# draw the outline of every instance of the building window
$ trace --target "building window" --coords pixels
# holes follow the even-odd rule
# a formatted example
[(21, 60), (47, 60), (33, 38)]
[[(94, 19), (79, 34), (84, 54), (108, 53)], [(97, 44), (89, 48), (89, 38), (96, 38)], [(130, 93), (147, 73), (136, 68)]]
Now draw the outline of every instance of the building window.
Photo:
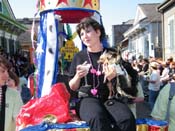
[(11, 55), (15, 54), (14, 49), (14, 40), (11, 40), (10, 38), (9, 43), (9, 47), (10, 53)]
[(1, 38), (1, 43), (2, 41), (1, 45), (5, 52), (7, 52), (7, 42), (6, 38), (2, 37)]
[(169, 42), (169, 47), (172, 51), (173, 50), (175, 49), (175, 35), (174, 37), (175, 33), (174, 30), (175, 32), (175, 28), (174, 23), (175, 25), (174, 21), (174, 17), (170, 17), (168, 20), (168, 35), (169, 33), (168, 37), (169, 35), (168, 42), (169, 40), (168, 44)]
[(145, 46), (144, 47), (144, 56), (147, 57), (149, 56), (149, 41), (147, 35), (144, 40), (145, 45), (144, 43)]

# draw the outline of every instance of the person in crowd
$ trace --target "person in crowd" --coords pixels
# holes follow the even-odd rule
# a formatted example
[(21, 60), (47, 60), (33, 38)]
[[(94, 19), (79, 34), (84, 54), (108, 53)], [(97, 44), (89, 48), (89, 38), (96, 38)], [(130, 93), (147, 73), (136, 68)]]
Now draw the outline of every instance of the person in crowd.
[(7, 86), (14, 89), (18, 90), (20, 92), (23, 103), (25, 104), (30, 100), (32, 96), (31, 95), (30, 89), (26, 86), (24, 85), (21, 87), (19, 87), (20, 80), (19, 79), (19, 78), (15, 72), (11, 71), (9, 71), (9, 78), (7, 82)]
[(15, 89), (19, 91), (20, 90), (19, 85), (19, 78), (16, 74), (15, 72), (14, 74), (14, 72), (10, 70), (9, 73), (9, 77), (7, 82), (7, 86), (11, 88)]
[(167, 62), (162, 62), (162, 64), (163, 70), (161, 75), (160, 78), (161, 85), (160, 86), (160, 90), (168, 83), (169, 79), (169, 74), (170, 70), (169, 65)]
[(159, 93), (160, 87), (160, 73), (157, 68), (158, 68), (158, 63), (154, 62), (151, 62), (150, 65), (150, 74), (149, 79), (146, 80), (149, 82), (148, 88), (149, 90), (149, 98), (148, 102), (150, 106), (150, 110), (151, 108), (151, 111), (154, 106), (154, 104)]
[(172, 65), (170, 64), (174, 61), (172, 56), (169, 57), (169, 59), (168, 57), (166, 62), (170, 65)]
[(137, 59), (137, 70), (139, 74), (142, 70), (143, 66), (142, 59)]
[[(169, 83), (168, 81), (168, 85), (167, 83), (164, 88), (160, 91), (155, 103), (154, 107), (151, 113), (151, 116), (155, 119), (161, 120), (165, 120), (167, 111), (167, 109), (169, 98), (170, 85), (171, 83), (175, 83), (175, 74), (174, 74), (170, 81)], [(175, 97), (173, 97), (170, 104), (169, 111), (170, 109), (169, 114), (169, 120), (168, 131), (175, 131), (175, 109), (174, 111), (175, 103)]]
[(148, 83), (145, 78), (147, 78), (147, 77), (149, 74), (149, 60), (146, 58), (145, 57), (142, 61), (142, 68), (140, 72), (139, 71), (139, 76), (141, 87), (142, 87), (145, 98), (148, 97), (148, 91), (149, 93), (148, 87)]
[(77, 110), (78, 114), (80, 118), (88, 123), (91, 131), (135, 131), (136, 129), (134, 116), (131, 111), (127, 105), (114, 99), (108, 100), (109, 90), (107, 86), (107, 81), (112, 81), (116, 77), (117, 73), (116, 69), (113, 67), (108, 68), (108, 64), (103, 66), (98, 63), (99, 58), (105, 49), (102, 42), (105, 37), (105, 31), (102, 25), (95, 20), (91, 18), (84, 18), (76, 27), (77, 32), (81, 40), (86, 48), (79, 52), (75, 55), (71, 64), (69, 73), (71, 77), (69, 83), (70, 88), (75, 91), (78, 91), (78, 95), (80, 99)]
[(138, 72), (139, 71), (138, 64), (137, 60), (133, 60), (131, 64), (134, 69)]
[(169, 73), (168, 74), (170, 80), (173, 75), (174, 73), (175, 75), (175, 62), (171, 62), (170, 66), (169, 67)]
[[(154, 61), (158, 63), (158, 69), (160, 73), (161, 76), (164, 68), (163, 66), (164, 62), (162, 59), (162, 58), (158, 58)], [(168, 63), (167, 62), (167, 64), (168, 64)]]
[(20, 82), (19, 83), (19, 87), (27, 86), (28, 82), (26, 76), (27, 78), (27, 69), (26, 71), (25, 67), (24, 67), (20, 69), (21, 75), (19, 77)]
[(142, 61), (142, 66), (143, 64), (142, 69), (144, 75), (150, 73), (148, 72), (149, 70), (149, 60), (146, 58), (145, 57)]
[(16, 117), (18, 114), (22, 105), (23, 105), (19, 92), (17, 90), (10, 88), (6, 85), (6, 83), (9, 77), (9, 75), (8, 71), (10, 70), (11, 66), (11, 65), (7, 59), (6, 59), (2, 56), (0, 56), (0, 131), (15, 131), (15, 121)]

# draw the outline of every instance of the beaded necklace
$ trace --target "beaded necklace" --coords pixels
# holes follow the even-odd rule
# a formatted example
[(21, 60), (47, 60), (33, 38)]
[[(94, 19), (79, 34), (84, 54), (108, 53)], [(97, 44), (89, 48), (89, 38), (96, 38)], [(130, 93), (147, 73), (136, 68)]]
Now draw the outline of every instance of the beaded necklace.
[[(100, 64), (98, 64), (97, 70), (95, 69), (92, 63), (92, 60), (91, 60), (89, 52), (87, 50), (87, 55), (90, 63), (91, 65), (90, 73), (93, 74), (93, 88), (91, 90), (91, 94), (94, 96), (96, 96), (98, 92), (98, 89), (96, 88), (98, 88), (100, 83), (99, 78), (100, 75), (102, 74), (100, 70), (99, 71), (100, 67)], [(97, 85), (95, 84), (96, 82), (95, 77), (97, 77)]]

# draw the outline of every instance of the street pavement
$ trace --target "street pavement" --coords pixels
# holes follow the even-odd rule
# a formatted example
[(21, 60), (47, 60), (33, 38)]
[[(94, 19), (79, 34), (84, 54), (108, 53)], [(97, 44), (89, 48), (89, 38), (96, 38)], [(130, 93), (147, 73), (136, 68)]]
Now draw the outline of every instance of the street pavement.
[(137, 103), (136, 106), (136, 110), (137, 118), (151, 118), (150, 114), (151, 112), (151, 110), (150, 109), (147, 101), (143, 101), (145, 102)]

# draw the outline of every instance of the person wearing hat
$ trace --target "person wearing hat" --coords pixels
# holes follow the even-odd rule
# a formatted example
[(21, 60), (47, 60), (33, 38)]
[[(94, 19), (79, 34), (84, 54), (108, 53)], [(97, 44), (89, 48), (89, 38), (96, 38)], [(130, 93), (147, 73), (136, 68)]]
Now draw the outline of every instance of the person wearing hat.
[(152, 110), (154, 106), (154, 104), (159, 93), (160, 87), (160, 73), (158, 69), (158, 63), (154, 62), (151, 62), (150, 65), (150, 75), (149, 79), (146, 80), (149, 82), (148, 88), (149, 90), (149, 97), (148, 102), (150, 106), (151, 111)]

